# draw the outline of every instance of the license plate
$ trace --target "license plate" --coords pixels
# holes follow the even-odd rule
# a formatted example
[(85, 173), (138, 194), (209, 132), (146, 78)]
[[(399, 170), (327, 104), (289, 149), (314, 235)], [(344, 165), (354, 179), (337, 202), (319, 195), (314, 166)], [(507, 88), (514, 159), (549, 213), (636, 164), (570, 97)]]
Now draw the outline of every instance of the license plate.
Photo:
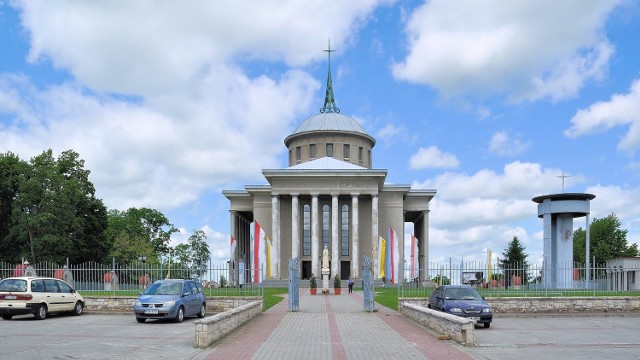
[(17, 299), (17, 296), (15, 295), (5, 295), (5, 300), (13, 300)]
[(480, 317), (469, 317), (467, 318), (473, 321), (479, 321), (480, 319)]
[(147, 314), (158, 314), (158, 310), (144, 310), (144, 313)]

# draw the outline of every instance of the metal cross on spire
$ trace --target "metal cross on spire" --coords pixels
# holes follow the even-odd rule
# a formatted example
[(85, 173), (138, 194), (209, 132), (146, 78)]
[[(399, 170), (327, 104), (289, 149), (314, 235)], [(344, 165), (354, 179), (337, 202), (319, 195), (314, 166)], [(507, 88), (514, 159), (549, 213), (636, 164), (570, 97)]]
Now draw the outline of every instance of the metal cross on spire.
[(322, 50), (328, 53), (328, 71), (327, 84), (324, 105), (320, 110), (321, 113), (327, 113), (332, 112), (339, 113), (340, 109), (336, 106), (335, 101), (333, 90), (330, 64), (331, 56), (330, 58), (331, 52), (336, 51), (331, 49), (330, 42), (329, 38), (328, 45), (328, 49)]
[(566, 192), (565, 191), (565, 179), (569, 177), (571, 177), (572, 176), (565, 175), (563, 171), (562, 170), (562, 174), (561, 176), (557, 176), (557, 177), (562, 179), (562, 193)]

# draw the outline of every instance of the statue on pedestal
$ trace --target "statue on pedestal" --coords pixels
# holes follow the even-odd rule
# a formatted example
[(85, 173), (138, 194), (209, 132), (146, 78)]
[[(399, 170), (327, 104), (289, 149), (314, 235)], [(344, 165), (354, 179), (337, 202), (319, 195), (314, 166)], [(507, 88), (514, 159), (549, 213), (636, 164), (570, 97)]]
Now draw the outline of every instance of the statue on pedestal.
[(322, 292), (324, 293), (328, 293), (329, 291), (329, 275), (330, 271), (329, 266), (329, 252), (327, 246), (325, 245), (323, 250), (322, 257), (322, 272), (323, 288)]

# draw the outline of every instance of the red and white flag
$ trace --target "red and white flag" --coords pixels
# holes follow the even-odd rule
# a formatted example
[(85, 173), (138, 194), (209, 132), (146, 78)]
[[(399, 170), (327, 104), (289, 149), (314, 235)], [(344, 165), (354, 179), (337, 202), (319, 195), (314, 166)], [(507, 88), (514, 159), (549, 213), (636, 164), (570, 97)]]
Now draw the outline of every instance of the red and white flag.
[(235, 258), (235, 254), (237, 246), (237, 242), (232, 234), (230, 237), (230, 259), (233, 261)]
[(261, 269), (265, 269), (266, 263), (266, 235), (259, 222), (255, 220), (254, 225), (254, 234), (252, 240), (252, 247), (253, 253), (252, 255), (253, 259), (252, 263), (253, 269), (253, 282), (258, 283), (262, 282), (263, 278)]

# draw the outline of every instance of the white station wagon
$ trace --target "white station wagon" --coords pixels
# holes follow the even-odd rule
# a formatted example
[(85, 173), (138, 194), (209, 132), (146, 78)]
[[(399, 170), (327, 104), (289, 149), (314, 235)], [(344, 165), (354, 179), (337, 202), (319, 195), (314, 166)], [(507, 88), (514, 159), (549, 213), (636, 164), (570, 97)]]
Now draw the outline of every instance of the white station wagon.
[(76, 316), (82, 314), (84, 306), (84, 300), (82, 296), (73, 289), (70, 285), (63, 281), (55, 278), (33, 277), (12, 277), (0, 280), (0, 314), (3, 319), (9, 320), (15, 315), (33, 314), (35, 318), (41, 320), (47, 317), (49, 313), (69, 312)]

